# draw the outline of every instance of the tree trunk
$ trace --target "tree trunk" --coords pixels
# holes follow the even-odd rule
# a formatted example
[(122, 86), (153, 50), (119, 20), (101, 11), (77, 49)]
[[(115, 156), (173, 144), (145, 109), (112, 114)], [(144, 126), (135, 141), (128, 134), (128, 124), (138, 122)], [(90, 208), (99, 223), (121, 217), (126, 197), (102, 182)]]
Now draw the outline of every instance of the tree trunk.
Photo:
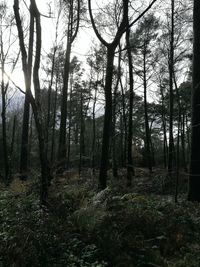
[(182, 116), (181, 131), (181, 141), (182, 151), (183, 165), (185, 172), (188, 172), (187, 164), (186, 160), (185, 145), (185, 116), (184, 111)]
[[(2, 58), (1, 67), (2, 68), (1, 73), (1, 85), (2, 103), (2, 110), (1, 114), (2, 120), (2, 134), (3, 148), (4, 166), (4, 170), (5, 174), (4, 179), (5, 184), (8, 185), (10, 177), (9, 176), (10, 171), (9, 164), (8, 154), (7, 139), (7, 135), (6, 124), (7, 126), (6, 119), (6, 90), (4, 80), (4, 58), (2, 49), (1, 50), (2, 54)], [(2, 48), (2, 44), (1, 47)]]
[(94, 100), (93, 104), (92, 117), (92, 126), (93, 124), (92, 129), (93, 133), (92, 144), (92, 166), (93, 176), (95, 173), (95, 160), (96, 144), (96, 128), (95, 113), (97, 97), (98, 83), (98, 75), (97, 77), (95, 89)]
[[(69, 1), (69, 19), (68, 23), (67, 42), (67, 46), (65, 55), (64, 74), (63, 83), (62, 96), (61, 111), (61, 115), (60, 130), (59, 135), (58, 156), (58, 160), (62, 161), (63, 160), (65, 161), (67, 153), (66, 134), (66, 130), (67, 110), (68, 86), (70, 67), (70, 63), (71, 47), (77, 35), (79, 26), (80, 6), (80, 0), (77, 0), (77, 16), (78, 17), (74, 18), (74, 0)], [(63, 164), (65, 168), (67, 164)], [(76, 25), (74, 25), (74, 24), (76, 20)]]
[[(123, 124), (121, 124), (122, 136), (123, 134), (123, 127), (124, 129), (124, 141), (122, 145), (123, 150), (122, 161), (122, 166), (125, 167), (126, 167), (127, 151), (127, 140), (128, 132), (127, 127), (128, 129), (127, 125), (126, 110), (125, 95), (123, 85), (120, 77), (120, 81), (122, 96), (122, 112)], [(122, 138), (123, 140), (123, 137)]]
[[(40, 14), (38, 10), (36, 5), (35, 0), (31, 0), (30, 12), (31, 16), (31, 22), (35, 23), (34, 22), (35, 18), (36, 30), (36, 44), (35, 59), (33, 71), (33, 79), (35, 95), (35, 99), (32, 94), (32, 93), (28, 84), (30, 77), (30, 69), (27, 67), (33, 64), (27, 65), (27, 61), (26, 51), (24, 41), (24, 36), (22, 27), (21, 20), (19, 13), (19, 0), (14, 0), (14, 10), (15, 16), (18, 32), (20, 47), (22, 58), (22, 63), (25, 80), (28, 98), (31, 104), (34, 116), (38, 136), (39, 146), (39, 152), (41, 168), (40, 193), (40, 198), (41, 204), (46, 204), (47, 197), (48, 193), (48, 183), (50, 179), (50, 170), (48, 164), (46, 150), (47, 146), (45, 138), (45, 134), (42, 110), (41, 106), (40, 91), (39, 73), (41, 52), (41, 31)], [(29, 56), (32, 55), (33, 47), (30, 44), (29, 49)], [(29, 36), (33, 36), (33, 31), (34, 27), (30, 27), (31, 31)], [(32, 56), (28, 61), (32, 63)]]
[(55, 135), (56, 119), (57, 104), (57, 100), (58, 84), (58, 77), (56, 77), (56, 84), (55, 89), (56, 87), (55, 94), (54, 105), (53, 114), (53, 118), (52, 133), (51, 148), (51, 164), (54, 161), (55, 157), (54, 158), (55, 154), (54, 156), (55, 146)]
[[(150, 146), (151, 142), (150, 138), (151, 138), (150, 134), (149, 125), (148, 115), (147, 98), (147, 87), (146, 70), (146, 51), (143, 52), (143, 77), (144, 95), (144, 107), (145, 121), (145, 125), (146, 143), (145, 145), (146, 147), (147, 160), (149, 171), (152, 172), (152, 159)], [(144, 49), (145, 50), (145, 47)]]
[(66, 152), (67, 154), (66, 146), (67, 148), (66, 139), (66, 130), (67, 112), (67, 106), (68, 90), (69, 72), (70, 62), (71, 44), (69, 40), (68, 40), (65, 58), (64, 72), (64, 76), (62, 94), (61, 113), (60, 129), (59, 136), (58, 158), (58, 160), (62, 160), (66, 158)]
[(29, 134), (29, 126), (30, 108), (30, 104), (28, 98), (27, 93), (25, 94), (24, 107), (23, 115), (22, 130), (21, 143), (20, 162), (20, 179), (25, 180), (27, 179), (28, 175), (28, 160), (29, 156), (28, 156)]
[(194, 0), (193, 21), (194, 40), (193, 43), (193, 76), (192, 99), (192, 111), (191, 134), (191, 147), (190, 166), (189, 185), (188, 200), (192, 201), (196, 201), (200, 202), (200, 137), (200, 80), (200, 74), (199, 76), (200, 70), (200, 0)]
[(173, 101), (174, 103), (173, 85), (173, 81), (174, 65), (174, 0), (171, 0), (171, 26), (170, 45), (169, 65), (169, 98), (170, 96), (169, 103), (169, 113), (170, 111), (169, 118), (169, 143), (168, 162), (168, 173), (171, 177), (172, 173), (173, 165), (173, 160), (175, 160), (174, 153), (174, 147), (173, 128), (173, 124), (174, 106)]
[(131, 186), (132, 182), (132, 176), (136, 175), (135, 174), (135, 172), (133, 164), (132, 145), (133, 133), (133, 122), (132, 124), (133, 118), (133, 99), (134, 95), (133, 88), (133, 82), (134, 82), (133, 78), (133, 74), (132, 57), (130, 46), (130, 30), (129, 28), (126, 32), (126, 41), (128, 57), (129, 75), (129, 108), (128, 127), (128, 136), (127, 155), (127, 186)]
[(73, 78), (73, 73), (72, 75), (72, 79), (70, 87), (70, 92), (69, 107), (69, 122), (68, 137), (68, 141), (67, 156), (67, 168), (70, 168), (70, 160), (71, 144), (71, 125), (72, 127), (71, 123), (72, 125), (71, 119), (72, 121), (72, 94)]
[(107, 65), (106, 69), (105, 88), (105, 113), (104, 117), (103, 136), (102, 144), (101, 161), (100, 165), (99, 184), (101, 190), (105, 189), (107, 185), (107, 172), (109, 160), (109, 154), (110, 136), (112, 120), (112, 87), (113, 69), (114, 55), (115, 47), (111, 46), (110, 45), (107, 49)]
[(55, 46), (53, 52), (52, 64), (51, 69), (51, 75), (49, 85), (48, 92), (47, 109), (47, 120), (46, 125), (47, 123), (46, 130), (46, 134), (47, 150), (47, 158), (48, 156), (49, 139), (50, 122), (51, 118), (51, 103), (52, 87), (54, 75), (55, 61), (56, 52), (57, 50), (57, 46)]
[[(28, 176), (28, 172), (29, 154), (29, 126), (30, 108), (30, 104), (27, 93), (31, 88), (32, 65), (33, 48), (34, 30), (34, 18), (32, 12), (30, 12), (29, 42), (28, 58), (28, 62), (27, 63), (25, 62), (23, 68), (23, 69), (26, 68), (25, 81), (26, 92), (25, 96), (24, 105), (23, 117), (22, 128), (21, 151), (20, 160), (20, 177), (22, 180), (26, 180)], [(24, 55), (24, 61), (27, 61), (26, 60), (26, 55)]]
[(162, 102), (162, 118), (163, 134), (164, 139), (163, 142), (163, 152), (164, 156), (163, 154), (164, 164), (164, 168), (167, 168), (168, 151), (167, 137), (166, 120), (165, 113), (164, 98), (163, 89), (161, 83), (160, 85), (160, 90)]
[(84, 159), (82, 159), (85, 153), (84, 135), (85, 129), (84, 121), (83, 106), (83, 96), (82, 92), (83, 88), (80, 88), (81, 92), (80, 107), (80, 133), (79, 148), (80, 148), (79, 153), (79, 176), (81, 175), (83, 160)]
[(117, 92), (120, 80), (121, 74), (121, 53), (119, 53), (118, 58), (118, 62), (117, 77), (116, 86), (115, 84), (113, 95), (113, 107), (112, 118), (113, 116), (112, 125), (112, 163), (113, 177), (117, 178), (118, 176), (118, 169), (116, 147), (116, 115), (117, 97)]

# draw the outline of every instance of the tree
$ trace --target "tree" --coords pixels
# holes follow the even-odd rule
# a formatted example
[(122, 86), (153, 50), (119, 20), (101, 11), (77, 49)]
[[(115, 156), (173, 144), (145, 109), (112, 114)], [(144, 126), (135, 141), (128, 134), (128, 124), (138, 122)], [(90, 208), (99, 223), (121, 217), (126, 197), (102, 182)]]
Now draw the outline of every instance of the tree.
[(133, 65), (132, 54), (130, 46), (130, 30), (129, 28), (126, 32), (126, 41), (128, 58), (129, 76), (129, 108), (128, 127), (128, 142), (127, 165), (127, 185), (130, 186), (132, 181), (132, 176), (135, 175), (135, 172), (133, 164), (132, 146), (133, 132), (133, 99), (134, 95), (133, 88), (133, 81), (134, 83), (133, 76)]
[[(11, 58), (10, 53), (11, 48), (15, 41), (12, 36), (13, 34), (12, 30), (13, 26), (13, 16), (9, 16), (7, 13), (7, 5), (3, 2), (0, 6), (0, 62), (1, 78), (0, 76), (1, 84), (1, 102), (2, 108), (1, 112), (2, 124), (2, 139), (3, 145), (4, 167), (4, 181), (7, 186), (10, 181), (11, 177), (11, 155), (8, 143), (7, 124), (7, 108), (9, 101), (9, 83), (10, 81), (7, 73), (6, 72), (6, 67), (11, 66), (9, 71), (11, 75), (12, 74), (16, 66), (19, 57), (19, 53), (14, 57), (16, 58)], [(6, 30), (8, 31), (8, 35), (6, 34)], [(8, 64), (11, 60), (12, 64)], [(7, 78), (7, 81), (4, 79)]]
[(95, 24), (92, 12), (91, 4), (91, 0), (88, 1), (89, 7), (89, 11), (92, 24), (94, 30), (101, 43), (105, 45), (107, 49), (107, 61), (106, 72), (104, 92), (105, 92), (105, 110), (104, 121), (103, 134), (102, 149), (99, 179), (99, 185), (101, 189), (106, 188), (107, 180), (107, 173), (109, 154), (109, 150), (110, 136), (112, 120), (112, 82), (113, 74), (114, 66), (113, 68), (114, 62), (114, 53), (117, 46), (123, 34), (125, 29), (128, 24), (128, 1), (124, 0), (122, 8), (123, 10), (123, 14), (121, 22), (113, 41), (110, 43), (106, 42), (99, 33)]
[[(45, 130), (45, 125), (42, 112), (41, 95), (40, 83), (39, 76), (40, 60), (41, 54), (41, 32), (40, 13), (37, 7), (35, 0), (31, 0), (30, 7), (30, 35), (28, 60), (24, 40), (24, 34), (23, 30), (20, 16), (19, 11), (19, 0), (14, 0), (14, 6), (13, 6), (18, 33), (20, 50), (21, 50), (22, 64), (24, 75), (25, 82), (27, 90), (28, 98), (31, 104), (34, 116), (38, 136), (39, 148), (39, 153), (41, 168), (40, 191), (40, 199), (42, 204), (46, 204), (48, 193), (48, 183), (51, 177), (46, 152), (47, 148)], [(34, 35), (34, 25), (36, 32), (36, 42), (35, 46), (36, 48), (35, 55), (35, 59), (33, 69), (33, 83), (34, 85), (35, 99), (28, 85), (29, 84), (31, 68), (29, 68), (33, 65), (29, 63), (32, 62), (33, 51)]]
[(144, 103), (145, 125), (145, 132), (146, 136), (145, 143), (148, 167), (150, 172), (152, 171), (152, 165), (151, 136), (149, 125), (148, 108), (147, 94), (148, 86), (148, 82), (150, 79), (156, 63), (156, 59), (154, 55), (152, 57), (152, 46), (156, 44), (152, 42), (154, 42), (157, 36), (157, 31), (159, 26), (158, 19), (152, 14), (147, 15), (144, 19), (140, 24), (135, 32), (132, 37), (132, 42), (134, 46), (134, 51), (136, 55), (136, 60), (137, 64), (136, 68), (136, 72), (142, 80), (143, 87), (144, 93)]
[(123, 0), (122, 3), (117, 2), (116, 7), (120, 8), (119, 9), (119, 14), (123, 14), (122, 15), (121, 21), (118, 27), (115, 35), (113, 41), (109, 43), (102, 37), (97, 28), (94, 20), (91, 5), (91, 0), (88, 0), (89, 12), (92, 26), (96, 35), (102, 44), (106, 47), (107, 51), (107, 63), (106, 68), (105, 85), (104, 89), (105, 95), (105, 112), (104, 117), (103, 136), (102, 147), (101, 158), (99, 178), (99, 185), (101, 189), (106, 188), (107, 182), (107, 173), (109, 157), (110, 134), (111, 130), (112, 118), (112, 84), (114, 60), (114, 56), (116, 48), (119, 44), (119, 42), (122, 36), (127, 29), (135, 24), (152, 6), (157, 0), (153, 0), (149, 6), (133, 21), (129, 24), (128, 13), (128, 8), (129, 0)]
[(188, 200), (192, 201), (196, 201), (200, 202), (200, 144), (200, 138), (199, 140), (200, 132), (200, 74), (199, 76), (200, 70), (200, 3), (198, 0), (194, 0), (193, 15), (193, 29), (194, 33), (193, 46), (193, 63), (192, 78), (193, 78), (192, 85), (192, 110), (191, 133), (191, 149), (190, 164), (189, 185)]
[(65, 54), (64, 74), (63, 77), (62, 99), (61, 108), (61, 113), (60, 130), (59, 135), (58, 156), (58, 160), (63, 161), (66, 157), (66, 152), (67, 154), (66, 147), (67, 147), (66, 140), (66, 131), (67, 109), (68, 87), (69, 78), (70, 64), (71, 47), (77, 35), (79, 26), (80, 16), (80, 0), (77, 0), (77, 7), (75, 4), (74, 0), (70, 0), (66, 5), (70, 5), (68, 7), (68, 21), (67, 38), (67, 42)]
[(173, 124), (174, 104), (174, 96), (173, 87), (174, 67), (174, 0), (171, 0), (171, 26), (170, 33), (171, 31), (170, 38), (170, 43), (169, 62), (168, 66), (169, 68), (169, 97), (170, 95), (169, 104), (169, 108), (170, 112), (169, 117), (169, 142), (168, 161), (168, 171), (170, 176), (172, 172), (173, 160), (175, 159), (174, 156), (174, 147), (173, 128)]

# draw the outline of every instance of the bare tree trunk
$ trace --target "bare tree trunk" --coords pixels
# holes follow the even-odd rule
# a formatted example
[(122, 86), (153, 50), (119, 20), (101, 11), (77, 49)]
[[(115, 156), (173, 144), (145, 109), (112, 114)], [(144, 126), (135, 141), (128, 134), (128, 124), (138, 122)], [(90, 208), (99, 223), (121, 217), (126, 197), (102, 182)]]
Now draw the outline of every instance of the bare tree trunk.
[(60, 130), (59, 135), (58, 156), (58, 160), (62, 160), (61, 161), (66, 159), (67, 152), (66, 135), (66, 130), (67, 110), (68, 86), (70, 67), (70, 63), (71, 47), (77, 35), (79, 26), (80, 5), (80, 0), (77, 0), (77, 11), (76, 26), (74, 31), (74, 0), (70, 0), (69, 5), (70, 3), (69, 14), (68, 28), (67, 37), (67, 44), (65, 56), (64, 74), (63, 83), (62, 95), (61, 112)]
[(119, 53), (118, 58), (118, 62), (117, 79), (116, 84), (114, 88), (113, 97), (113, 103), (112, 108), (113, 106), (112, 123), (112, 163), (113, 177), (117, 178), (118, 176), (118, 166), (117, 162), (116, 147), (116, 115), (117, 97), (117, 92), (120, 80), (121, 74), (121, 53)]
[(94, 100), (93, 104), (92, 117), (93, 132), (92, 147), (92, 166), (93, 176), (95, 173), (95, 161), (96, 145), (96, 128), (95, 113), (96, 105), (97, 97), (98, 81), (98, 75), (97, 77), (95, 89)]
[(193, 77), (192, 100), (192, 111), (191, 134), (191, 151), (190, 164), (189, 185), (188, 200), (192, 201), (196, 201), (200, 202), (200, 152), (199, 154), (200, 148), (200, 91), (200, 74), (199, 76), (200, 70), (200, 0), (194, 0), (193, 19), (193, 28), (194, 32), (193, 47)]
[[(67, 157), (67, 168), (71, 167), (70, 166), (70, 160), (71, 144), (71, 127), (72, 121), (71, 123), (72, 117), (72, 94), (73, 78), (72, 78), (70, 89), (70, 93), (69, 106), (69, 122), (68, 137), (68, 142)], [(73, 77), (73, 73), (72, 76)]]
[(168, 151), (167, 136), (166, 121), (165, 112), (164, 97), (162, 85), (160, 83), (160, 90), (162, 102), (162, 118), (163, 134), (164, 139), (163, 142), (163, 146), (164, 162), (164, 168), (167, 168)]
[[(31, 16), (35, 21), (36, 27), (36, 46), (35, 59), (33, 71), (33, 79), (35, 94), (35, 100), (30, 89), (27, 85), (27, 81), (29, 80), (30, 76), (27, 66), (27, 56), (24, 41), (24, 36), (22, 27), (21, 20), (19, 13), (19, 0), (14, 0), (14, 10), (17, 27), (18, 31), (19, 41), (22, 58), (22, 63), (25, 80), (27, 90), (28, 98), (31, 104), (34, 116), (38, 136), (39, 146), (39, 152), (41, 168), (40, 193), (40, 200), (42, 204), (46, 204), (48, 193), (48, 183), (51, 177), (47, 159), (47, 155), (46, 151), (47, 147), (45, 137), (45, 132), (44, 127), (43, 116), (41, 107), (40, 90), (39, 74), (41, 51), (41, 33), (40, 14), (38, 10), (36, 5), (35, 0), (31, 0), (30, 12)], [(31, 56), (33, 51), (31, 51), (32, 44), (29, 48)], [(33, 36), (32, 32), (29, 34)], [(33, 26), (31, 29), (34, 30)], [(32, 57), (30, 60), (32, 61)]]
[(170, 114), (169, 117), (169, 144), (168, 163), (168, 172), (171, 177), (172, 173), (173, 165), (173, 160), (175, 160), (174, 155), (174, 147), (173, 128), (173, 118), (174, 110), (173, 112), (174, 107), (172, 106), (174, 106), (173, 101), (174, 103), (173, 85), (173, 81), (174, 65), (174, 0), (171, 0), (171, 26), (170, 45), (169, 65), (169, 87), (170, 85), (169, 92), (169, 98), (170, 96), (169, 105)]
[(16, 128), (16, 123), (17, 117), (18, 116), (14, 115), (13, 122), (12, 133), (11, 142), (10, 149), (10, 153), (9, 153), (11, 158), (12, 158), (14, 149), (15, 142)]
[(127, 140), (128, 132), (127, 127), (128, 129), (127, 125), (126, 110), (125, 95), (123, 85), (121, 79), (120, 80), (121, 89), (122, 95), (122, 113), (123, 123), (124, 127), (123, 127), (121, 127), (122, 131), (122, 135), (123, 133), (123, 128), (124, 128), (124, 142), (123, 142), (124, 144), (122, 145), (123, 149), (122, 162), (122, 166), (124, 167), (126, 166), (127, 152), (127, 142), (128, 144)]
[(188, 172), (187, 164), (186, 160), (185, 145), (185, 115), (184, 111), (182, 116), (181, 131), (181, 140), (182, 152), (183, 164), (185, 172)]
[(9, 176), (10, 171), (8, 155), (7, 138), (7, 129), (6, 124), (7, 126), (6, 119), (6, 90), (4, 80), (4, 59), (2, 47), (2, 43), (1, 45), (2, 60), (1, 65), (1, 85), (2, 103), (2, 110), (1, 114), (2, 120), (2, 135), (3, 147), (4, 165), (4, 170), (5, 174), (4, 179), (5, 184), (8, 185), (10, 177)]
[(109, 158), (109, 152), (110, 136), (112, 120), (112, 84), (113, 70), (114, 54), (115, 48), (111, 46), (107, 48), (107, 65), (106, 70), (105, 91), (105, 102), (106, 100), (105, 109), (104, 121), (103, 132), (102, 148), (101, 157), (101, 161), (100, 168), (99, 181), (100, 185), (99, 185), (101, 189), (105, 189), (107, 184), (107, 173)]
[(30, 105), (27, 94), (25, 94), (24, 107), (23, 117), (22, 128), (21, 144), (20, 161), (20, 177), (22, 180), (26, 180), (28, 176), (28, 160), (29, 156), (28, 155), (29, 133), (29, 125), (30, 109)]
[(84, 156), (85, 152), (84, 135), (85, 127), (84, 122), (83, 105), (83, 96), (82, 89), (81, 87), (81, 91), (80, 108), (80, 133), (79, 148), (80, 146), (79, 155), (79, 177), (81, 174), (83, 161), (82, 157)]
[(52, 64), (51, 69), (51, 76), (49, 84), (48, 92), (47, 109), (47, 120), (46, 125), (47, 123), (46, 131), (47, 147), (47, 156), (48, 158), (48, 154), (49, 138), (49, 133), (51, 113), (51, 103), (52, 87), (54, 74), (55, 62), (55, 57), (57, 49), (57, 46), (55, 46), (53, 52)]
[[(146, 140), (145, 144), (146, 150), (148, 167), (150, 172), (152, 172), (152, 158), (150, 145), (151, 143), (151, 139), (149, 127), (148, 111), (147, 102), (147, 87), (146, 70), (146, 51), (145, 51), (143, 53), (143, 77), (144, 95), (144, 105), (145, 123), (145, 128)], [(144, 49), (145, 50), (145, 47)]]
[(133, 85), (134, 82), (133, 77), (133, 69), (132, 56), (130, 46), (130, 30), (129, 28), (126, 32), (126, 41), (128, 57), (129, 75), (129, 109), (128, 128), (128, 134), (127, 159), (127, 186), (131, 186), (132, 182), (132, 176), (136, 175), (135, 174), (135, 172), (133, 164), (132, 146), (133, 132), (133, 96), (134, 98)]
[(55, 134), (56, 120), (56, 116), (57, 104), (57, 100), (58, 84), (58, 77), (56, 77), (55, 93), (54, 105), (53, 116), (52, 134), (51, 147), (51, 162), (53, 162), (55, 158), (54, 156), (55, 146)]
[(180, 142), (180, 136), (181, 118), (181, 108), (180, 97), (177, 84), (176, 82), (175, 73), (173, 73), (174, 82), (176, 91), (176, 95), (178, 104), (178, 122), (177, 137), (176, 160), (176, 174), (175, 191), (175, 203), (179, 202), (178, 201), (178, 197), (179, 183), (180, 161), (180, 146), (179, 148)]
[(26, 91), (24, 103), (23, 119), (22, 126), (22, 134), (21, 145), (20, 166), (20, 172), (21, 176), (19, 177), (23, 180), (26, 180), (28, 176), (28, 170), (29, 154), (28, 150), (29, 142), (29, 127), (30, 107), (30, 103), (28, 97), (28, 93), (27, 95), (28, 90), (31, 90), (31, 86), (32, 66), (33, 49), (34, 29), (34, 18), (32, 14), (30, 12), (30, 26), (29, 31), (30, 29), (29, 36), (29, 43), (28, 58), (28, 62), (26, 52), (24, 54), (24, 61), (27, 61), (27, 63), (24, 62), (24, 65), (23, 70), (27, 64), (26, 68), (25, 83)]

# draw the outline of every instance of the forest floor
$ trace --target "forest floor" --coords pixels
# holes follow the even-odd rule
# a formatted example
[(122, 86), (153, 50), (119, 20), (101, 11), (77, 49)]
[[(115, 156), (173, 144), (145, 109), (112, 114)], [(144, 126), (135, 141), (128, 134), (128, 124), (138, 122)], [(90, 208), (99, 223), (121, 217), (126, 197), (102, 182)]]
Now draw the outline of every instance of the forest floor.
[(120, 170), (118, 179), (113, 178), (110, 172), (109, 176), (108, 187), (99, 193), (97, 185), (97, 177), (93, 176), (90, 170), (85, 170), (80, 177), (77, 172), (73, 170), (65, 172), (54, 179), (49, 189), (48, 207), (41, 207), (39, 201), (39, 187), (37, 174), (33, 174), (33, 178), (25, 182), (15, 179), (9, 187), (0, 186), (0, 266), (18, 267), (31, 266), (95, 267), (195, 267), (200, 267), (200, 204), (186, 201), (187, 176), (182, 173), (180, 179), (179, 202), (174, 204), (174, 184), (162, 169), (157, 169), (149, 176), (148, 170), (138, 167), (131, 188), (126, 187), (125, 170)]

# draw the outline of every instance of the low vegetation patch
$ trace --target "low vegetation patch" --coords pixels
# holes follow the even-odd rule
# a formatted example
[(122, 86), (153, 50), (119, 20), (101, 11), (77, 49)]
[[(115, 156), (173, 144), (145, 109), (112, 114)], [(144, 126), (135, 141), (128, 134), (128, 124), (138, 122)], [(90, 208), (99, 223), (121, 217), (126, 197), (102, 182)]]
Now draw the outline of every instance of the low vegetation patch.
[(26, 192), (17, 193), (12, 190), (2, 190), (0, 194), (0, 266), (61, 266), (102, 267), (106, 266), (117, 267), (153, 266), (168, 267), (197, 267), (200, 263), (200, 205), (182, 200), (179, 204), (173, 204), (173, 197), (162, 196), (153, 194), (147, 195), (141, 193), (125, 192), (116, 192), (116, 188), (110, 187), (99, 193), (94, 189), (87, 187), (87, 183), (73, 184), (69, 182), (62, 187), (56, 188), (51, 193), (48, 207), (40, 207), (35, 183), (33, 189)]

